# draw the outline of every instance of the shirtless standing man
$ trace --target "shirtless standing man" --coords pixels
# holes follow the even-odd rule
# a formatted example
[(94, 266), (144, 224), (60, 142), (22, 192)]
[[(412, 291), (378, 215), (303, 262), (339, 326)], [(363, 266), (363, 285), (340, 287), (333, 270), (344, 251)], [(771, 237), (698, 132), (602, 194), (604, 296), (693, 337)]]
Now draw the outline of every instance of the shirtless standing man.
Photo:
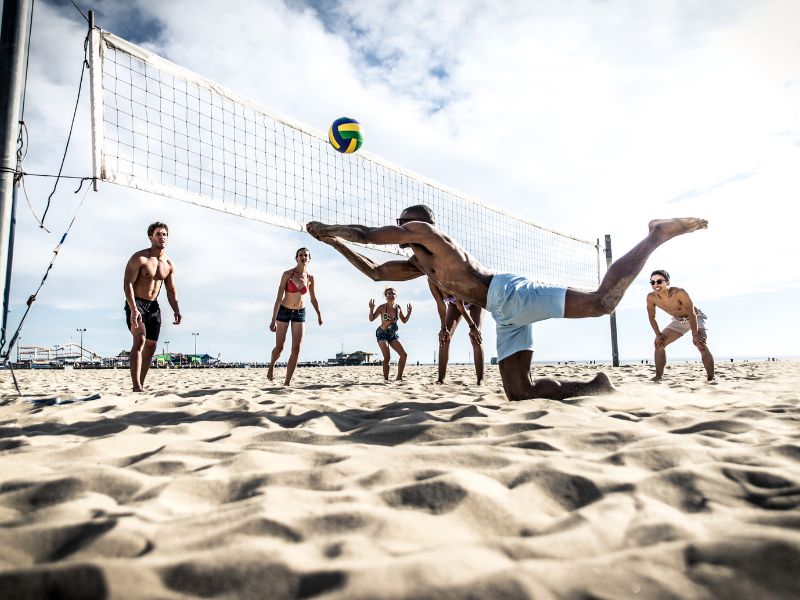
[[(708, 382), (714, 380), (714, 360), (707, 346), (707, 333), (705, 325), (706, 316), (698, 307), (694, 306), (690, 297), (684, 289), (670, 286), (669, 273), (664, 270), (654, 270), (649, 278), (653, 291), (647, 295), (647, 311), (650, 323), (655, 333), (655, 358), (656, 374), (652, 381), (658, 382), (662, 379), (666, 363), (666, 346), (683, 336), (688, 331), (692, 332), (693, 343), (699, 350), (707, 375)], [(661, 331), (656, 320), (656, 306), (673, 317), (672, 321)]]
[[(328, 225), (317, 222), (307, 223), (306, 230), (314, 237), (333, 246), (357, 268), (375, 281), (403, 281), (426, 275), (440, 289), (461, 300), (487, 309), (497, 322), (497, 344), (500, 372), (506, 394), (510, 401), (537, 398), (563, 399), (574, 396), (609, 392), (614, 389), (606, 375), (601, 372), (589, 382), (558, 381), (545, 379), (532, 382), (530, 370), (533, 351), (531, 323), (553, 317), (578, 318), (602, 316), (612, 312), (653, 251), (667, 241), (677, 236), (707, 227), (707, 221), (693, 218), (650, 221), (648, 235), (630, 251), (610, 266), (599, 288), (592, 292), (539, 285), (523, 277), (510, 274), (494, 274), (435, 226), (432, 210), (422, 204), (404, 209), (395, 226), (373, 228), (360, 225)], [(395, 244), (413, 249), (411, 259), (390, 261), (380, 265), (346, 247), (340, 240), (360, 243)]]
[(124, 289), (126, 300), (125, 310), (127, 323), (133, 337), (133, 342), (130, 354), (130, 368), (133, 391), (138, 392), (143, 391), (144, 381), (157, 345), (162, 319), (157, 299), (163, 281), (166, 285), (168, 301), (174, 312), (174, 325), (180, 324), (182, 319), (179, 307), (174, 280), (175, 264), (165, 253), (168, 236), (168, 226), (160, 222), (154, 222), (147, 229), (152, 247), (136, 252), (127, 263), (124, 276)]

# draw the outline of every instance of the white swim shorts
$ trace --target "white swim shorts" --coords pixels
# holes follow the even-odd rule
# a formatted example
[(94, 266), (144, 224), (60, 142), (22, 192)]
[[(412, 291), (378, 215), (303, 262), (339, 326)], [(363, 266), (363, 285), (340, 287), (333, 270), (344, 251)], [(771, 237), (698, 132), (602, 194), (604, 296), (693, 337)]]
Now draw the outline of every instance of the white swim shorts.
[(538, 284), (518, 275), (508, 274), (494, 274), (488, 292), (486, 307), (496, 321), (498, 360), (502, 360), (515, 353), (524, 350), (533, 350), (532, 323), (552, 318), (563, 318), (565, 302), (566, 288)]
[[(671, 329), (683, 335), (691, 330), (691, 326), (688, 317), (679, 318), (673, 317), (671, 322), (666, 325), (665, 329)], [(707, 317), (699, 308), (695, 307), (698, 329), (706, 330), (706, 321)]]

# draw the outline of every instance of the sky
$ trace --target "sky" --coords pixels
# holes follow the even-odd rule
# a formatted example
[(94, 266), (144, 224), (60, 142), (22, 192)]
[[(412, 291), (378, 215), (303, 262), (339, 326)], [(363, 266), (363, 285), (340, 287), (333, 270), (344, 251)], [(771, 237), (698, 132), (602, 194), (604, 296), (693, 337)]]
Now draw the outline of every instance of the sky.
[[(356, 116), (364, 128), (364, 148), (374, 155), (518, 215), (588, 240), (610, 235), (616, 258), (645, 236), (650, 218), (694, 216), (709, 220), (709, 229), (675, 239), (655, 252), (618, 307), (619, 354), (623, 360), (652, 359), (653, 334), (644, 309), (650, 270), (664, 268), (708, 316), (709, 347), (719, 361), (734, 357), (798, 357), (800, 253), (795, 239), (800, 185), (800, 40), (793, 25), (800, 21), (800, 4), (792, 0), (618, 1), (363, 1), (240, 0), (100, 1), (90, 5), (75, 1), (84, 12), (95, 9), (97, 25), (268, 107), (322, 131), (339, 115)], [(275, 341), (268, 326), (281, 272), (294, 266), (294, 249), (309, 246), (324, 324), (307, 323), (300, 361), (323, 360), (342, 350), (377, 351), (373, 324), (367, 320), (369, 298), (380, 299), (384, 286), (361, 275), (335, 252), (306, 235), (110, 184), (84, 196), (73, 179), (60, 182), (42, 230), (38, 225), (54, 180), (26, 177), (27, 196), (19, 193), (9, 329), (13, 332), (72, 217), (76, 221), (21, 332), (21, 344), (51, 347), (77, 341), (83, 328), (85, 348), (108, 356), (131, 348), (123, 310), (122, 270), (132, 253), (148, 246), (146, 227), (156, 219), (170, 224), (169, 254), (177, 264), (176, 281), (184, 322), (163, 327), (158, 350), (207, 353), (225, 360), (265, 361)], [(87, 24), (71, 2), (35, 2), (24, 118), (29, 133), (25, 172), (57, 173), (77, 96)], [(593, 319), (547, 321), (534, 325), (535, 361), (611, 360), (609, 317)], [(414, 304), (413, 317), (399, 332), (412, 363), (434, 361), (439, 320), (424, 279), (398, 284), (399, 302)], [(92, 174), (87, 76), (63, 173), (77, 177)], [(450, 349), (453, 363), (472, 360), (466, 328), (461, 326)], [(697, 359), (691, 339), (681, 339), (668, 349), (669, 358)], [(484, 335), (487, 358), (495, 355), (494, 324), (486, 313)], [(371, 253), (374, 260), (393, 260), (391, 255)]]

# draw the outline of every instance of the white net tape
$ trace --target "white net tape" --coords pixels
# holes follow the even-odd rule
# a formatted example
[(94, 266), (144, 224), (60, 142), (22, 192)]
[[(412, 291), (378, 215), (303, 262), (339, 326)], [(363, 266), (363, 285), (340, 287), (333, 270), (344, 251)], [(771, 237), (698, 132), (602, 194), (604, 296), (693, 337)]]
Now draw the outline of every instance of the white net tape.
[[(599, 248), (596, 243), (555, 232), (469, 197), (361, 151), (347, 156), (332, 149), (323, 133), (279, 114), (107, 32), (93, 32), (92, 73), (93, 136), (97, 178), (299, 231), (308, 221), (375, 226), (393, 224), (405, 206), (420, 204), (430, 205), (437, 217), (437, 225), (490, 269), (521, 274), (540, 282), (586, 289), (597, 287), (599, 275)], [(388, 250), (403, 254), (397, 247)]]

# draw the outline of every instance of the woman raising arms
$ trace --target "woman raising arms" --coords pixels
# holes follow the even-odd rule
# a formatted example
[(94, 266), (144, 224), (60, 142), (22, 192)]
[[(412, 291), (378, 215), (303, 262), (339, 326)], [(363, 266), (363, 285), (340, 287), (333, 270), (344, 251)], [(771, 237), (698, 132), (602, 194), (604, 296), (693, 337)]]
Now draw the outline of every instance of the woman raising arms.
[(317, 313), (319, 326), (323, 322), (315, 292), (315, 284), (314, 277), (306, 270), (311, 258), (310, 251), (304, 247), (297, 250), (295, 267), (282, 273), (269, 330), (276, 333), (276, 343), (271, 355), (271, 360), (267, 376), (269, 380), (273, 380), (274, 367), (283, 349), (289, 327), (291, 326), (292, 338), (291, 352), (287, 365), (284, 385), (289, 386), (297, 363), (304, 332), (305, 312), (304, 295), (308, 293), (312, 305)]
[(398, 353), (399, 357), (396, 380), (401, 380), (407, 358), (407, 353), (399, 340), (398, 327), (398, 320), (405, 324), (409, 320), (412, 309), (411, 303), (407, 304), (407, 311), (404, 315), (400, 306), (395, 304), (396, 294), (396, 289), (389, 287), (384, 292), (387, 302), (375, 308), (375, 301), (371, 299), (369, 303), (370, 312), (369, 319), (373, 322), (376, 318), (381, 317), (380, 325), (376, 330), (376, 339), (383, 356), (383, 374), (385, 382), (389, 380), (390, 360), (390, 347)]

